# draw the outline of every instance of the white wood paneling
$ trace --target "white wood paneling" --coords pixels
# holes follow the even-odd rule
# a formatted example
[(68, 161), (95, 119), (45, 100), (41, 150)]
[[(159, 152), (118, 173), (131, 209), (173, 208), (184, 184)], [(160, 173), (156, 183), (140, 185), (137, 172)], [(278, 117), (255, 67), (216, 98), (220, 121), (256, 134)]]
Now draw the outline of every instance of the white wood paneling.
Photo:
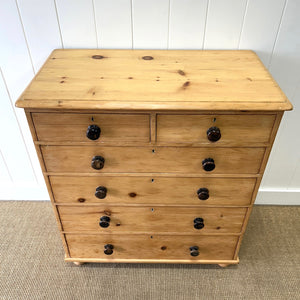
[(169, 32), (169, 49), (202, 49), (203, 45), (205, 25), (206, 21), (207, 9), (208, 0), (198, 1), (200, 0), (188, 0), (184, 1), (180, 0), (170, 0), (170, 9)]
[(109, 1), (105, 0), (94, 0), (96, 25), (98, 40), (98, 45), (100, 48), (104, 48), (108, 49), (113, 48), (120, 48), (127, 49), (132, 48), (132, 29), (131, 6), (131, 0), (113, 0)]
[[(296, 158), (295, 159), (295, 167), (294, 172), (292, 175), (291, 180), (288, 186), (289, 189), (299, 189), (300, 192), (300, 157), (299, 153), (300, 145), (300, 137), (294, 134), (294, 132), (298, 130), (300, 127), (299, 123), (300, 117), (300, 79), (299, 77), (299, 82), (296, 89), (293, 99), (296, 107), (295, 108), (295, 117), (292, 119), (294, 120), (293, 135), (297, 140), (296, 143), (299, 143), (297, 144), (295, 149), (298, 149), (298, 154)], [(300, 201), (300, 196), (299, 199)]]
[(300, 0), (288, 0), (282, 20), (282, 24), (278, 36), (274, 50), (270, 66), (270, 71), (283, 90), (290, 99), (293, 96), (296, 86), (300, 78)]
[(7, 187), (12, 187), (13, 185), (12, 179), (9, 173), (5, 159), (0, 150), (0, 200), (6, 200), (10, 199), (10, 194), (7, 189)]
[(169, 11), (169, 0), (154, 0), (150, 1), (146, 0), (132, 0), (133, 29), (133, 48), (140, 49), (166, 49), (168, 45), (168, 33)]
[(32, 78), (34, 74), (23, 31), (15, 1), (0, 1), (0, 42), (1, 48), (0, 65), (5, 76), (6, 83), (9, 89), (10, 95), (13, 99), (17, 99)]
[(95, 23), (94, 15), (93, 0), (75, 0), (71, 1), (61, 0), (55, 0), (56, 4), (59, 21), (63, 42), (64, 48), (97, 48), (97, 39)]
[(257, 196), (255, 203), (255, 204), (272, 205), (299, 205), (300, 194), (300, 190), (298, 189), (293, 190), (279, 189), (260, 189)]
[(246, 6), (246, 0), (210, 0), (208, 7), (208, 12), (205, 35), (204, 48), (207, 49), (237, 49), (239, 44), (240, 35), (241, 33), (243, 22)]
[(285, 188), (300, 189), (300, 157), (299, 153), (300, 145), (300, 137), (297, 133), (299, 127), (300, 113), (300, 88), (299, 85), (291, 100), (294, 106), (294, 110), (285, 115), (279, 133), (274, 145), (274, 151), (272, 151), (267, 168), (266, 176), (264, 176), (263, 185), (264, 188)]
[(8, 95), (6, 89), (3, 77), (0, 75), (0, 99), (1, 103), (0, 118), (0, 149), (3, 156), (8, 167), (8, 170), (14, 183), (21, 182), (36, 182), (34, 174), (21, 133), (19, 129), (15, 114), (13, 109)]
[[(0, 63), (5, 82), (9, 95), (6, 95), (6, 90), (1, 92), (6, 96), (0, 101), (6, 101), (1, 108), (5, 116), (7, 117), (4, 107), (6, 107), (8, 115), (12, 116), (14, 129), (17, 125), (21, 129), (23, 137), (19, 140), (21, 145), (15, 144), (13, 140), (5, 143), (8, 153), (18, 148), (23, 149), (25, 157), (29, 155), (26, 161), (30, 158), (31, 164), (27, 167), (28, 178), (31, 178), (33, 171), (40, 183), (44, 182), (42, 176), (29, 129), (23, 110), (14, 108), (14, 103), (33, 77), (34, 75), (31, 59), (29, 54), (25, 37), (20, 19), (18, 10), (15, 1), (0, 1), (0, 42), (1, 48)], [(13, 108), (18, 120), (17, 121), (10, 110)], [(14, 164), (11, 166), (7, 161), (7, 164), (11, 169)], [(4, 85), (2, 80), (2, 89)], [(24, 170), (20, 173), (24, 174)], [(5, 154), (4, 149), (2, 154)]]
[(0, 149), (0, 181), (1, 185), (8, 184), (12, 184), (12, 179), (9, 173), (8, 168), (6, 164), (5, 160), (1, 151)]
[(141, 0), (69, 0), (13, 0), (0, 2), (0, 125), (2, 129), (0, 135), (0, 199), (48, 199), (44, 182), (23, 110), (14, 108), (14, 103), (51, 51), (56, 47), (75, 48), (102, 48), (187, 49), (251, 49), (256, 51), (295, 107), (295, 111), (286, 113), (272, 152), (258, 197), (257, 203), (272, 204), (299, 204), (300, 178), (300, 141), (297, 131), (300, 126), (300, 0), (185, 0), (155, 0), (151, 1)]
[[(294, 0), (289, 0), (286, 7), (282, 20), (282, 22), (272, 57), (270, 71), (288, 97), (292, 102), (294, 106), (294, 110), (286, 114), (284, 118), (272, 151), (263, 182), (263, 187), (283, 188), (287, 188), (291, 182), (294, 182), (293, 176), (296, 172), (297, 164), (299, 161), (300, 139), (297, 133), (299, 127), (300, 115), (300, 99), (298, 89), (296, 92), (296, 87), (300, 79), (300, 22), (299, 13), (295, 15), (295, 12), (300, 12), (300, 1)], [(297, 186), (300, 187), (300, 182)]]
[(35, 71), (36, 73), (40, 68), (53, 49), (62, 47), (61, 38), (58, 23), (54, 1), (50, 0), (37, 1), (35, 0), (19, 0), (17, 1), (29, 48)]
[(263, 63), (268, 67), (270, 60), (276, 37), (285, 5), (286, 0), (252, 0), (248, 2), (240, 42), (239, 49), (249, 49), (254, 50), (259, 56)]

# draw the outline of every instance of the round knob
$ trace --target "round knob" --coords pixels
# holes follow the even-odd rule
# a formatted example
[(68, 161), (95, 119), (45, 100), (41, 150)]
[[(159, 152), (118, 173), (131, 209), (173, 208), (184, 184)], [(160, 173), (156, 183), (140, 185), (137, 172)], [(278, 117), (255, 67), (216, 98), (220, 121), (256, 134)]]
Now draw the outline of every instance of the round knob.
[(106, 244), (104, 247), (104, 254), (109, 255), (113, 254), (113, 252), (114, 246), (111, 244)]
[(100, 219), (99, 226), (103, 228), (105, 228), (109, 227), (110, 223), (110, 217), (106, 216), (102, 216)]
[(198, 188), (197, 195), (198, 193), (198, 198), (201, 200), (207, 200), (209, 197), (209, 190), (206, 188), (200, 188), (199, 190)]
[(205, 171), (211, 171), (215, 169), (215, 164), (213, 159), (211, 158), (207, 158), (202, 161), (202, 166)]
[(193, 256), (198, 256), (199, 254), (199, 247), (197, 246), (191, 246), (190, 249), (190, 255)]
[(100, 199), (104, 199), (106, 196), (107, 192), (107, 188), (103, 186), (98, 186), (96, 189), (95, 196)]
[(202, 229), (204, 226), (204, 219), (202, 218), (195, 218), (194, 221), (194, 228), (200, 230), (198, 229)]
[(96, 125), (89, 125), (87, 129), (86, 136), (91, 140), (96, 140), (100, 137), (101, 131), (100, 127)]
[(219, 128), (217, 127), (210, 127), (207, 131), (207, 137), (209, 141), (214, 142), (218, 141), (221, 137), (221, 132)]
[(99, 170), (103, 168), (104, 167), (105, 159), (101, 156), (94, 156), (92, 159), (91, 163), (91, 167), (97, 170)]

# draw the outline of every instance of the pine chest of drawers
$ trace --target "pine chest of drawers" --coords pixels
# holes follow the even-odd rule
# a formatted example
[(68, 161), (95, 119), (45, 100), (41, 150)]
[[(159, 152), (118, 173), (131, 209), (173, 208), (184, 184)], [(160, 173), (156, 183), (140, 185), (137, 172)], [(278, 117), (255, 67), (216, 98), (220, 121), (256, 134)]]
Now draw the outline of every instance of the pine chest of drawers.
[(88, 262), (215, 263), (224, 266), (238, 263), (238, 253), (256, 195), (283, 112), (293, 107), (252, 51), (173, 51), (143, 50), (55, 50), (15, 105), (25, 109), (60, 231), (66, 255), (64, 260), (79, 263)]

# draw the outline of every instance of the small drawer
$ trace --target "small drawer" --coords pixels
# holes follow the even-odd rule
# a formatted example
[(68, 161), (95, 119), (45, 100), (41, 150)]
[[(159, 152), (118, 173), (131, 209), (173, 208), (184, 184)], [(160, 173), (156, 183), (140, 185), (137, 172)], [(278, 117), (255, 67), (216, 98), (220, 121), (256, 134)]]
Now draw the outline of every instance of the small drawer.
[(233, 259), (238, 240), (238, 236), (187, 236), (179, 235), (175, 236), (165, 235), (122, 235), (118, 234), (108, 235), (79, 235), (67, 234), (66, 238), (71, 258), (104, 259), (112, 260), (125, 259), (129, 259), (136, 260), (141, 259), (166, 260), (170, 259), (177, 260), (186, 260), (185, 262), (201, 260), (229, 260)]
[(102, 206), (58, 206), (60, 217), (64, 231), (69, 232), (85, 232), (122, 233), (130, 233), (134, 232), (139, 233), (153, 232), (168, 233), (187, 233), (191, 234), (214, 233), (240, 233), (247, 209), (245, 208), (202, 208), (174, 207), (170, 206), (166, 207), (152, 206), (147, 207), (129, 206)]
[(102, 114), (48, 113), (32, 113), (35, 128), (38, 140), (43, 141), (66, 142), (87, 142), (94, 143), (117, 142), (125, 141), (132, 142), (149, 142), (150, 136), (149, 128), (150, 120), (148, 114)]
[(157, 117), (157, 142), (162, 143), (203, 144), (207, 145), (211, 144), (218, 145), (247, 146), (252, 144), (269, 143), (271, 133), (276, 116), (274, 115), (177, 115), (159, 114)]
[(217, 205), (221, 206), (232, 205), (250, 205), (253, 190), (256, 182), (256, 178), (205, 178), (163, 177), (133, 176), (127, 177), (123, 176), (115, 177), (109, 177), (105, 176), (97, 177), (78, 177), (50, 176), (50, 180), (54, 196), (55, 202), (60, 203), (82, 203), (83, 205), (93, 203), (120, 204), (134, 204), (197, 205), (201, 206), (210, 205)]
[[(260, 167), (265, 150), (265, 148), (214, 148), (210, 147), (202, 148), (174, 147), (111, 147), (79, 146), (41, 146), (46, 168), (48, 172), (69, 172), (92, 173), (112, 173), (116, 172), (129, 173), (139, 172), (144, 173), (172, 173), (215, 174), (256, 174), (260, 171)], [(207, 161), (208, 157), (214, 161)]]

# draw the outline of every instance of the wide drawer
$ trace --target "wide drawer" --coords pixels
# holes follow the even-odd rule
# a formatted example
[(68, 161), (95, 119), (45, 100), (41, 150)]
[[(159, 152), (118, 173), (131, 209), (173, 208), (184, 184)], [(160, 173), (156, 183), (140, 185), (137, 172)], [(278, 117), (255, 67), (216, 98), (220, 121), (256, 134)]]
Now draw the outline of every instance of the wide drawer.
[[(50, 176), (50, 180), (54, 197), (56, 203), (102, 203), (113, 204), (117, 203), (132, 204), (151, 204), (202, 205), (250, 205), (252, 194), (256, 180), (255, 178), (208, 178), (204, 177), (200, 178), (166, 177), (145, 177), (137, 176), (127, 177), (123, 176), (113, 177), (104, 176), (98, 177), (76, 177)], [(97, 194), (99, 198), (95, 196), (97, 187), (99, 192)]]
[(211, 144), (212, 142), (208, 140), (207, 131), (212, 127), (216, 127), (220, 130), (221, 138), (217, 141), (213, 143), (214, 145), (239, 145), (246, 146), (256, 143), (268, 143), (276, 116), (274, 115), (177, 115), (159, 114), (157, 117), (157, 141), (164, 143), (192, 143)]
[[(174, 207), (170, 206), (166, 207), (152, 206), (146, 207), (126, 206), (98, 206), (57, 206), (64, 231), (69, 232), (83, 232), (87, 231), (111, 233), (127, 233), (138, 232), (143, 233), (147, 232), (200, 234), (205, 233), (240, 233), (247, 209), (245, 208), (222, 208)], [(204, 226), (198, 225), (199, 229), (194, 228), (195, 223), (202, 223)], [(196, 221), (195, 218), (202, 218), (202, 222)], [(102, 222), (100, 227), (100, 217)], [(108, 218), (109, 216), (109, 220), (103, 220)]]
[[(135, 172), (184, 173), (211, 174), (211, 173), (226, 174), (255, 174), (259, 172), (263, 156), (265, 152), (265, 148), (201, 148), (175, 147), (108, 147), (86, 146), (41, 146), (41, 148), (47, 172), (69, 172), (92, 173)], [(99, 155), (105, 159), (104, 167), (100, 170), (96, 170), (91, 167), (92, 158)], [(216, 168), (212, 171), (207, 171), (203, 170), (202, 161), (207, 158), (212, 158)]]
[[(100, 258), (113, 260), (116, 259), (164, 259), (189, 260), (193, 261), (198, 260), (228, 260), (233, 259), (238, 239), (237, 236), (184, 236), (180, 235), (176, 236), (164, 235), (122, 235), (118, 234), (108, 235), (79, 235), (67, 234), (66, 239), (71, 257), (78, 258)], [(104, 253), (106, 244), (113, 245), (113, 250), (112, 254), (108, 255)], [(190, 247), (197, 246), (198, 250), (197, 256), (191, 256), (191, 252)]]
[[(150, 120), (148, 114), (93, 114), (57, 113), (32, 113), (32, 115), (38, 140), (43, 141), (53, 141), (66, 142), (70, 141), (75, 142), (82, 142), (99, 143), (123, 141), (145, 142), (149, 142), (150, 136)], [(100, 137), (96, 140), (91, 140), (86, 136), (89, 125), (96, 125), (101, 129)]]

